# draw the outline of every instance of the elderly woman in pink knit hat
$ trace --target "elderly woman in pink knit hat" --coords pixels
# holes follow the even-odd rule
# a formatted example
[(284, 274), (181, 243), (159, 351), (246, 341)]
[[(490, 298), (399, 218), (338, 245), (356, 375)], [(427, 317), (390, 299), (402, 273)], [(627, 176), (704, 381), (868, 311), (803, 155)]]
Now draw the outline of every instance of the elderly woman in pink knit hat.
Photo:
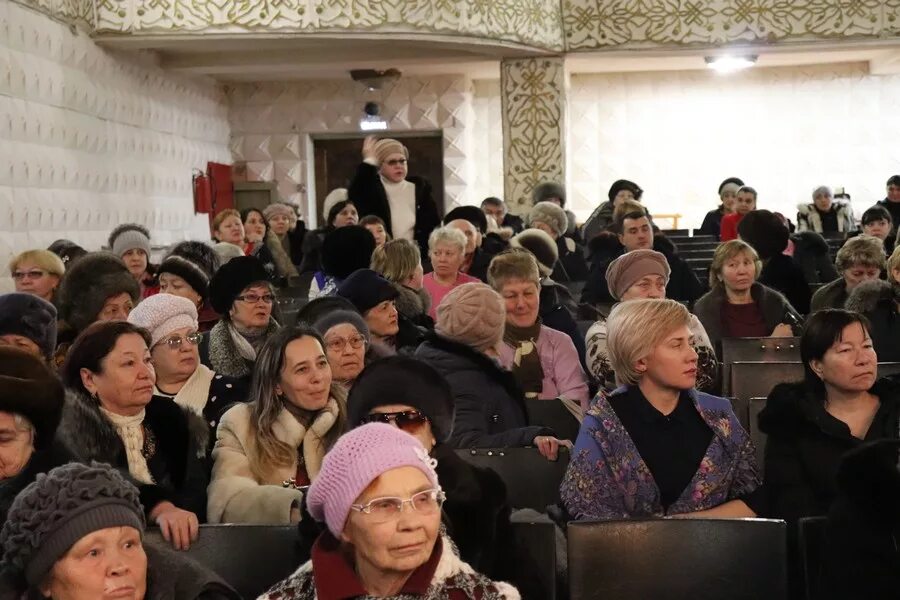
[(345, 598), (368, 597), (391, 598), (480, 598), (484, 600), (518, 600), (520, 596), (511, 585), (493, 582), (476, 572), (458, 557), (451, 541), (440, 533), (441, 509), (445, 496), (434, 469), (435, 462), (413, 436), (387, 424), (371, 423), (344, 434), (325, 457), (319, 477), (310, 486), (307, 503), (310, 514), (328, 527), (314, 543), (310, 559), (287, 579), (277, 584), (260, 598), (266, 600), (314, 600), (318, 598)]
[(496, 291), (481, 283), (468, 283), (453, 289), (438, 306), (435, 333), (416, 350), (416, 357), (429, 363), (448, 380), (453, 393), (455, 408), (453, 431), (448, 443), (457, 448), (484, 448), (536, 446), (544, 457), (555, 461), (560, 444), (570, 446), (571, 442), (558, 440), (550, 428), (528, 425), (524, 404), (524, 395), (514, 376), (499, 364), (499, 350), (503, 341), (506, 313), (504, 301)]
[(407, 148), (397, 140), (388, 138), (378, 140), (370, 136), (365, 139), (362, 151), (363, 161), (359, 166), (348, 190), (349, 197), (357, 207), (360, 217), (375, 215), (383, 221), (391, 239), (407, 239), (417, 241), (424, 257), (427, 253), (429, 233), (440, 224), (439, 212), (432, 195), (431, 185), (422, 177), (408, 177), (409, 152)]

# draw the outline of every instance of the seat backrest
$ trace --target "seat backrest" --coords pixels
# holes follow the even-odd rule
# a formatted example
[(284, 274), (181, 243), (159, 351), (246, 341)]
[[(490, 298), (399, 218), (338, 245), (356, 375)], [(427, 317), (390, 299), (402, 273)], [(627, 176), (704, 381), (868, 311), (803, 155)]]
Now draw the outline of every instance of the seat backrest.
[(827, 518), (822, 516), (806, 517), (799, 519), (797, 529), (801, 576), (806, 600), (812, 600), (817, 597), (816, 588), (821, 572), (823, 547), (825, 543), (825, 534)]
[(738, 362), (797, 362), (801, 361), (799, 338), (778, 338), (767, 337), (763, 338), (722, 338), (722, 361), (727, 364)]
[(550, 461), (544, 458), (536, 448), (512, 448), (490, 449), (478, 449), (457, 449), (457, 454), (466, 461), (477, 466), (492, 469), (501, 477), (507, 489), (507, 496), (512, 508), (531, 508), (543, 513), (547, 506), (559, 501), (559, 489), (571, 456), (566, 448), (561, 448), (557, 461)]
[(878, 377), (883, 377), (900, 374), (900, 362), (885, 362), (883, 363), (878, 363), (877, 372)]
[(756, 457), (760, 475), (763, 476), (764, 470), (764, 461), (766, 440), (767, 438), (766, 434), (759, 429), (758, 420), (759, 415), (766, 402), (767, 398), (751, 398), (749, 401), (749, 433), (756, 450)]
[[(197, 540), (185, 554), (191, 558), (216, 573), (229, 584), (244, 598), (256, 598), (276, 583), (291, 575), (298, 567), (309, 559), (313, 540), (301, 539), (297, 526), (293, 525), (202, 525)], [(167, 545), (158, 529), (149, 529), (146, 535), (151, 543)]]
[(557, 562), (556, 529), (555, 523), (546, 515), (539, 515), (531, 511), (516, 511), (510, 517), (515, 550), (514, 571), (510, 578), (517, 588), (524, 600), (554, 600), (557, 596)]
[(748, 519), (709, 520), (705, 519), (659, 519), (600, 522), (573, 522), (568, 525), (568, 568), (571, 600), (635, 600), (656, 599), (677, 600), (733, 599), (784, 600), (787, 592), (786, 555), (786, 527), (783, 521)]
[(730, 366), (730, 380), (729, 393), (731, 397), (747, 400), (758, 397), (767, 397), (771, 391), (778, 383), (799, 381), (803, 379), (804, 372), (802, 364), (798, 362), (737, 362)]
[(561, 400), (555, 399), (526, 399), (525, 406), (529, 424), (545, 426), (553, 429), (558, 439), (576, 440), (580, 427), (580, 423), (576, 418), (563, 404)]

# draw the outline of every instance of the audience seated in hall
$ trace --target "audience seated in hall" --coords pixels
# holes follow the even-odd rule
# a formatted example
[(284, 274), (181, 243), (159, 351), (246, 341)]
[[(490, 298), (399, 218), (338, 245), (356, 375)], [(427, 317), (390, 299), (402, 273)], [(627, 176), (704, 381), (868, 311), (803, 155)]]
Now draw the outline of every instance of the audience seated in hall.
[(640, 186), (632, 181), (622, 179), (614, 182), (608, 190), (608, 200), (599, 205), (586, 220), (583, 227), (583, 240), (586, 245), (590, 245), (591, 241), (599, 234), (612, 228), (614, 221), (614, 211), (623, 201), (632, 200), (640, 203), (643, 192)]
[(13, 279), (16, 292), (33, 294), (48, 302), (56, 304), (56, 297), (59, 286), (66, 269), (65, 265), (59, 256), (47, 250), (34, 249), (22, 252), (13, 258), (9, 264), (9, 276)]
[(734, 206), (736, 199), (737, 192), (744, 184), (743, 180), (733, 177), (725, 180), (721, 183), (718, 189), (718, 194), (720, 199), (720, 203), (719, 207), (707, 213), (699, 229), (695, 231), (695, 235), (703, 235), (712, 236), (719, 240), (721, 232), (721, 222), (723, 217), (734, 212)]
[(856, 231), (857, 228), (851, 205), (847, 202), (835, 200), (831, 189), (826, 186), (820, 186), (812, 192), (813, 203), (798, 205), (797, 224), (797, 231), (814, 231), (818, 233), (842, 234), (846, 236)]
[(867, 235), (881, 239), (884, 243), (885, 251), (886, 255), (890, 255), (893, 251), (896, 243), (896, 233), (891, 214), (885, 207), (879, 205), (875, 205), (863, 212), (860, 223), (861, 227), (861, 233)]
[(845, 304), (846, 309), (863, 314), (871, 323), (870, 332), (874, 348), (881, 362), (900, 362), (900, 310), (900, 252), (895, 250), (886, 263), (887, 280), (874, 280), (859, 284), (850, 294)]
[(308, 233), (304, 238), (302, 249), (303, 255), (303, 261), (298, 269), (298, 273), (311, 273), (322, 270), (322, 246), (326, 235), (333, 230), (351, 225), (357, 225), (359, 221), (356, 205), (348, 199), (347, 190), (343, 188), (337, 188), (329, 193), (325, 198), (321, 214), (324, 222), (320, 227)]
[(209, 285), (215, 273), (222, 266), (218, 255), (212, 247), (201, 242), (187, 241), (178, 244), (171, 248), (159, 266), (158, 271), (160, 292), (180, 296), (189, 300), (194, 304), (198, 312), (199, 331), (204, 332), (211, 330), (221, 318), (212, 307), (209, 298)]
[(783, 295), (756, 281), (758, 275), (761, 271), (761, 262), (755, 250), (744, 241), (732, 240), (722, 244), (716, 249), (710, 269), (710, 291), (697, 301), (693, 310), (704, 327), (713, 345), (719, 349), (722, 338), (741, 337), (793, 337), (792, 325), (799, 325), (802, 319)]
[(752, 517), (762, 512), (762, 496), (753, 445), (734, 413), (728, 400), (695, 391), (698, 357), (691, 344), (690, 315), (684, 306), (672, 300), (641, 299), (621, 303), (613, 309), (608, 322), (608, 342), (611, 365), (624, 386), (611, 393), (602, 392), (593, 402), (582, 424), (561, 489), (562, 505), (574, 520), (605, 520), (683, 515), (689, 517)]
[(429, 256), (433, 271), (426, 274), (423, 279), (423, 286), (431, 298), (431, 307), (428, 315), (434, 319), (436, 309), (446, 295), (456, 287), (468, 283), (480, 282), (477, 278), (462, 272), (465, 261), (466, 251), (469, 243), (464, 233), (455, 227), (444, 226), (431, 232), (428, 240)]
[(143, 226), (132, 223), (117, 226), (109, 236), (108, 243), (112, 253), (121, 258), (140, 287), (140, 298), (145, 298), (159, 291), (157, 265), (150, 264), (150, 232)]
[(271, 230), (262, 210), (253, 208), (242, 210), (241, 217), (244, 227), (245, 236), (244, 245), (246, 255), (255, 257), (259, 260), (270, 275), (271, 281), (282, 288), (287, 283), (287, 279), (297, 275), (298, 271), (291, 261), (290, 256), (285, 252), (279, 239)]
[(274, 202), (263, 209), (263, 215), (271, 230), (281, 245), (282, 249), (289, 258), (291, 263), (296, 268), (302, 263), (303, 253), (302, 249), (304, 238), (307, 232), (304, 221), (299, 220), (294, 206), (286, 203)]
[(723, 216), (721, 222), (721, 227), (719, 239), (724, 242), (737, 239), (738, 235), (737, 228), (738, 223), (750, 212), (756, 209), (757, 205), (757, 192), (754, 188), (744, 185), (738, 191), (734, 203), (734, 212)]
[(460, 272), (475, 278), (479, 281), (486, 282), (487, 269), (491, 259), (496, 252), (487, 252), (483, 247), (484, 236), (487, 230), (487, 218), (484, 213), (475, 207), (457, 207), (449, 212), (445, 217), (443, 223), (445, 227), (449, 227), (461, 231), (466, 238), (466, 246)]
[(368, 268), (370, 264), (372, 254), (376, 247), (374, 236), (364, 227), (360, 225), (350, 225), (334, 229), (326, 233), (323, 241), (321, 261), (322, 269), (315, 272), (309, 288), (308, 297), (310, 301), (321, 296), (335, 295), (341, 283), (355, 271)]
[(585, 281), (589, 273), (589, 269), (584, 257), (584, 248), (573, 238), (566, 235), (568, 219), (566, 212), (558, 204), (548, 201), (535, 204), (528, 214), (527, 223), (528, 229), (540, 229), (549, 235), (557, 244), (558, 258), (551, 276), (554, 280), (563, 283)]
[(509, 213), (507, 204), (501, 199), (496, 197), (488, 197), (483, 200), (481, 204), (481, 209), (489, 216), (493, 217), (496, 224), (501, 228), (510, 228), (514, 235), (522, 232), (524, 228), (524, 223), (521, 217)]
[(566, 225), (561, 235), (571, 238), (576, 242), (580, 243), (582, 239), (577, 227), (577, 221), (576, 217), (572, 211), (566, 208), (567, 197), (565, 188), (561, 183), (548, 181), (537, 185), (532, 189), (531, 199), (532, 207), (543, 202), (549, 202), (556, 205), (563, 210), (566, 216)]
[(819, 288), (813, 295), (811, 302), (811, 313), (827, 308), (843, 308), (850, 294), (855, 287), (865, 282), (879, 279), (886, 265), (886, 258), (882, 241), (874, 237), (862, 235), (849, 240), (837, 251), (835, 266), (841, 277), (832, 282)]
[(338, 295), (350, 301), (356, 309), (363, 317), (369, 330), (373, 348), (385, 356), (403, 351), (413, 352), (425, 337), (426, 329), (418, 326), (407, 317), (399, 313), (396, 302), (399, 293), (394, 285), (370, 269), (360, 269), (344, 281), (338, 289)]
[(390, 240), (372, 253), (371, 269), (380, 275), (393, 285), (397, 292), (395, 303), (399, 315), (417, 325), (426, 329), (434, 329), (434, 320), (428, 315), (431, 308), (431, 297), (424, 287), (424, 275), (419, 246), (411, 240)]
[(893, 175), (886, 181), (886, 194), (885, 198), (877, 203), (878, 206), (882, 206), (890, 213), (894, 224), (900, 224), (900, 175)]
[(0, 295), (0, 347), (7, 346), (22, 350), (38, 358), (48, 364), (54, 365), (54, 353), (56, 349), (57, 331), (57, 312), (55, 306), (35, 295), (15, 292)]

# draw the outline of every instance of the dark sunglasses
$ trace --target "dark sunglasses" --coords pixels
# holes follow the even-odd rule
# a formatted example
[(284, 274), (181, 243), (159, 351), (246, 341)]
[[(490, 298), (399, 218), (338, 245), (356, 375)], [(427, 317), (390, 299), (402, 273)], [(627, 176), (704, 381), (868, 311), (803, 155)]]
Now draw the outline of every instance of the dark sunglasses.
[(415, 431), (431, 420), (420, 411), (414, 410), (388, 413), (371, 413), (365, 416), (361, 420), (361, 424), (372, 423), (376, 422), (396, 425), (400, 429), (406, 431)]

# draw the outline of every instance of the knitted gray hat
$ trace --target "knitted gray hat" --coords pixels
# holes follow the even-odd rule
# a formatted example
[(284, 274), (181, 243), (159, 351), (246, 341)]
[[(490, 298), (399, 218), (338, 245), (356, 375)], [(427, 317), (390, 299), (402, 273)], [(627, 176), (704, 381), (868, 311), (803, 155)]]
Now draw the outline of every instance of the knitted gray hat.
[(143, 250), (149, 259), (151, 253), (150, 242), (150, 233), (146, 228), (138, 224), (132, 223), (118, 225), (111, 233), (108, 240), (109, 245), (113, 253), (117, 256), (121, 257), (128, 251), (132, 249), (138, 249)]
[(346, 310), (334, 310), (318, 318), (313, 325), (315, 330), (324, 337), (328, 330), (338, 325), (345, 324), (353, 325), (361, 335), (365, 338), (367, 342), (370, 341), (370, 333), (369, 328), (360, 314), (354, 311)]
[(552, 202), (544, 201), (534, 205), (528, 215), (528, 224), (531, 228), (536, 220), (548, 225), (560, 237), (564, 235), (568, 226), (568, 218), (564, 209)]
[(559, 206), (564, 208), (566, 203), (566, 194), (564, 186), (555, 182), (545, 182), (535, 186), (532, 192), (532, 203), (535, 204), (555, 198), (559, 199)]
[(3, 553), (2, 570), (23, 574), (28, 584), (33, 587), (41, 583), (57, 561), (84, 536), (106, 528), (126, 526), (133, 527), (143, 534), (145, 521), (138, 490), (117, 471), (108, 465), (92, 462), (92, 464), (69, 463), (41, 474), (16, 497), (9, 511), (7, 520), (0, 532), (0, 547)]

